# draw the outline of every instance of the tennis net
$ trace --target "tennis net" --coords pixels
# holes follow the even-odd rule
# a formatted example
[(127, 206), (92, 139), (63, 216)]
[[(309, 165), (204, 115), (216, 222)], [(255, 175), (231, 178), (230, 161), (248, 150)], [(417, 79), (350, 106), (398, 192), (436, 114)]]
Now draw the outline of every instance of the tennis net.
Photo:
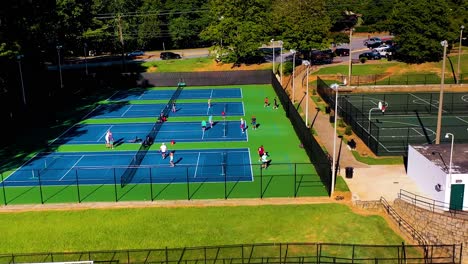
[[(125, 187), (127, 184), (131, 183), (138, 169), (146, 155), (152, 144), (155, 140), (158, 133), (162, 126), (163, 122), (158, 119), (154, 125), (144, 141), (126, 169), (125, 170), (120, 178), (121, 183), (121, 187)], [(160, 112), (165, 116), (167, 116), (171, 110), (172, 105), (177, 99), (185, 86), (179, 83), (177, 89), (172, 96), (165, 108)]]

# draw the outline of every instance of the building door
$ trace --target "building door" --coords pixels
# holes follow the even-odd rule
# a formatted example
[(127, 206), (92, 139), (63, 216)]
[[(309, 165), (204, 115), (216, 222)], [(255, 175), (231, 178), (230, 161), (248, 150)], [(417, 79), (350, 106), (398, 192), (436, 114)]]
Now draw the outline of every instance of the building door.
[(450, 210), (463, 210), (464, 188), (466, 186), (463, 184), (452, 184), (451, 186), (450, 203), (450, 207), (449, 205)]

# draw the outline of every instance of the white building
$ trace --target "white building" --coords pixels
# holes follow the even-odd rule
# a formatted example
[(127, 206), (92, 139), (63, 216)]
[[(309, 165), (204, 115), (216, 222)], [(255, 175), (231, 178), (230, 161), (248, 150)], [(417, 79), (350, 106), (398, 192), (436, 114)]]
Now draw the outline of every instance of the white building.
[[(450, 209), (468, 211), (468, 187), (465, 186), (468, 184), (468, 144), (454, 144), (452, 155), (451, 152), (451, 144), (441, 144), (437, 145), (409, 145), (408, 150), (407, 175), (414, 180), (422, 192), (433, 200), (442, 202), (444, 203), (437, 205), (447, 211)], [(451, 173), (449, 173), (451, 157), (452, 158)]]

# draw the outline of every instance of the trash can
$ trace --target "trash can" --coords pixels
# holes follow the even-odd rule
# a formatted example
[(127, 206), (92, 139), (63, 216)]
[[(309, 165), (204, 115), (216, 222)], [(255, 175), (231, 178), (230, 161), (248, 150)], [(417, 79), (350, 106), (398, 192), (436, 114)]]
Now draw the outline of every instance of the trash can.
[(330, 115), (329, 117), (329, 121), (330, 123), (334, 123), (335, 119), (334, 115)]
[(353, 167), (347, 167), (345, 168), (346, 178), (347, 178), (351, 179), (353, 176)]
[(331, 113), (331, 109), (330, 106), (326, 106), (325, 108), (325, 112), (326, 114), (330, 114)]

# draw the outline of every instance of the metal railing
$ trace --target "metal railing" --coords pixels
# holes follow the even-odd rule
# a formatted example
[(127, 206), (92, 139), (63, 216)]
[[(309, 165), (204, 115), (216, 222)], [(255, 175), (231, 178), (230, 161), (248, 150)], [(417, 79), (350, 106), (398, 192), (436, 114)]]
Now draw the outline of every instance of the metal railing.
[(464, 206), (461, 210), (456, 210), (450, 209), (450, 204), (415, 194), (401, 189), (397, 197), (404, 201), (414, 205), (420, 208), (428, 210), (432, 212), (441, 213), (449, 213), (453, 217), (460, 217), (466, 219), (468, 216), (468, 207)]
[(402, 218), (389, 204), (385, 199), (384, 197), (381, 197), (380, 200), (381, 203), (388, 215), (397, 223), (399, 228), (404, 230), (407, 234), (409, 234), (411, 238), (415, 240), (419, 245), (424, 246), (428, 245), (427, 241), (422, 234), (421, 234), (409, 223)]

